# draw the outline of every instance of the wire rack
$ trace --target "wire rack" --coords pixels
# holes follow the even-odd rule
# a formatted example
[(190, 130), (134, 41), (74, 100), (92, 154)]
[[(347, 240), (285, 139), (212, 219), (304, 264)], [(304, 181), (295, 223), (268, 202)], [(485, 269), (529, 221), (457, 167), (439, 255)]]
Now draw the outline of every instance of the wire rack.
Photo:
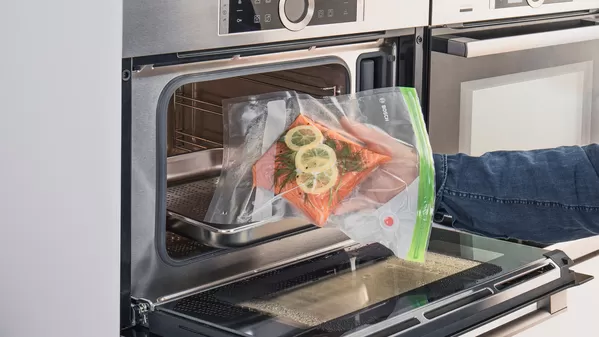
[(264, 94), (262, 93), (290, 90), (309, 94), (315, 97), (334, 96), (344, 93), (345, 72), (339, 72), (339, 67), (331, 66), (323, 66), (309, 68), (237, 77), (223, 80), (187, 84), (177, 89), (171, 100), (171, 104), (169, 108), (169, 129), (168, 152), (169, 156), (223, 147), (222, 125), (223, 111), (222, 100), (238, 96)]
[(340, 94), (340, 88), (336, 85), (329, 86), (322, 78), (294, 71), (287, 71), (275, 73), (254, 75), (250, 77), (240, 77), (241, 80), (272, 87), (273, 91), (290, 90), (309, 94), (316, 97), (335, 96)]
[(171, 128), (171, 135), (172, 139), (171, 148), (171, 155), (178, 154), (187, 153), (214, 148), (218, 148), (222, 147), (222, 109), (222, 105), (210, 102), (197, 97), (200, 93), (195, 82), (193, 84), (182, 87), (176, 90), (172, 100), (172, 109), (175, 119)]

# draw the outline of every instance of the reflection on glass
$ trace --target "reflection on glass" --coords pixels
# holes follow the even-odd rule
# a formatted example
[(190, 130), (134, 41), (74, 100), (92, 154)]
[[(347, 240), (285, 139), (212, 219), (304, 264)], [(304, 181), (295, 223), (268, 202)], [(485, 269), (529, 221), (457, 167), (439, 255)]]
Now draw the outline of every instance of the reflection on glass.
[[(235, 303), (239, 306), (257, 310), (275, 316), (280, 316), (305, 326), (312, 327), (318, 325), (391, 298), (430, 283), (479, 265), (477, 262), (433, 253), (429, 253), (425, 264), (414, 263), (391, 257), (354, 271), (350, 270), (337, 276), (315, 281), (299, 287), (262, 297)], [(221, 299), (232, 303), (236, 302), (235, 293), (231, 293)]]

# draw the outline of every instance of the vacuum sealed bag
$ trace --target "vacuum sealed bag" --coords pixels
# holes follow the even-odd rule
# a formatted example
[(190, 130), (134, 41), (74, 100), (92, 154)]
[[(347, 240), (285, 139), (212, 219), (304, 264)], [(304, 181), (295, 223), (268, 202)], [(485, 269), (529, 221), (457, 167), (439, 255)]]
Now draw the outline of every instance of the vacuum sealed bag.
[(221, 177), (206, 216), (206, 222), (244, 225), (252, 223), (266, 223), (301, 217), (318, 226), (328, 226), (340, 229), (353, 240), (362, 243), (379, 242), (392, 250), (396, 256), (413, 261), (423, 261), (430, 233), (435, 192), (433, 159), (416, 92), (413, 88), (385, 88), (348, 95), (317, 99), (307, 95), (285, 92), (239, 98), (224, 101), (224, 156)]

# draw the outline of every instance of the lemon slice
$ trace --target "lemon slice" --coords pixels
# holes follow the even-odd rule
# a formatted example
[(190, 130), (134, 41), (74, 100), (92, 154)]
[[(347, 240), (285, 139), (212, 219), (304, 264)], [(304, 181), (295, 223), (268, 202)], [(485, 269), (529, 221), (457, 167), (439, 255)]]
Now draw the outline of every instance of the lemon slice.
[(301, 148), (314, 148), (323, 141), (323, 136), (319, 129), (314, 126), (310, 125), (301, 125), (293, 128), (286, 133), (285, 138), (285, 143), (290, 150), (297, 151)]
[(337, 181), (338, 177), (338, 170), (335, 166), (319, 173), (308, 173), (304, 172), (297, 174), (296, 181), (300, 189), (304, 192), (308, 194), (320, 194), (329, 190), (334, 186)]
[(336, 166), (336, 153), (332, 148), (324, 144), (318, 144), (315, 148), (309, 148), (303, 147), (296, 153), (295, 160), (296, 169), (301, 172), (310, 173), (315, 173), (322, 172)]

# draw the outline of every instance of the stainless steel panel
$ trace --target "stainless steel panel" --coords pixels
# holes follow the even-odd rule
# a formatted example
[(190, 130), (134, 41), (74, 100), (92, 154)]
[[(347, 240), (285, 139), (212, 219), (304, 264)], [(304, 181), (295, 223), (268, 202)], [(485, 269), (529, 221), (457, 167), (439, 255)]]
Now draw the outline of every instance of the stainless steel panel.
[[(485, 40), (479, 40), (462, 37), (451, 37), (446, 39), (447, 46), (447, 53), (453, 55), (468, 58), (493, 55), (538, 48), (548, 47), (581, 42), (591, 41), (599, 39), (599, 25), (592, 26), (529, 34), (497, 38)], [(434, 38), (440, 40), (445, 39), (443, 36)]]
[(496, 320), (460, 336), (467, 337), (473, 337), (477, 336), (486, 337), (503, 337), (514, 336), (532, 327), (542, 323), (551, 318), (566, 311), (567, 307), (567, 290), (562, 291), (552, 295), (545, 299), (515, 311)]
[[(599, 40), (500, 54), (469, 59), (437, 52), (431, 54), (430, 85), (429, 131), (432, 148), (437, 153), (445, 153), (450, 154), (459, 152), (460, 110), (461, 85), (465, 82), (482, 79), (579, 63), (599, 61)], [(599, 84), (599, 72), (594, 71), (592, 81), (593, 92), (592, 112), (595, 116), (599, 110)], [(599, 126), (593, 125), (590, 132), (591, 136), (599, 130)], [(595, 117), (592, 123), (599, 123)], [(592, 137), (590, 141), (598, 141)]]
[(171, 218), (180, 220), (169, 229), (173, 232), (203, 243), (208, 246), (222, 249), (243, 247), (311, 229), (315, 229), (314, 225), (302, 218), (294, 218), (284, 219), (274, 222), (260, 222), (249, 224), (245, 226), (235, 226), (220, 224), (210, 224), (203, 222), (177, 214), (171, 213)]
[(197, 180), (203, 177), (209, 177), (218, 176), (222, 167), (223, 152), (222, 148), (195, 152), (171, 157), (168, 158), (167, 163), (167, 181), (169, 185), (177, 184), (183, 181), (192, 181)]
[(527, 5), (508, 8), (495, 8), (495, 0), (471, 0), (467, 2), (440, 0), (432, 0), (431, 7), (431, 25), (436, 26), (449, 25), (510, 18), (520, 18), (571, 12), (593, 10), (599, 8), (599, 0), (575, 0), (570, 2), (560, 3), (546, 3), (536, 8)]
[(162, 67), (145, 67), (132, 75), (132, 111), (133, 115), (132, 140), (132, 297), (144, 298), (154, 302), (163, 296), (176, 293), (181, 294), (214, 282), (223, 282), (238, 275), (272, 267), (341, 245), (350, 244), (346, 236), (337, 230), (320, 229), (258, 246), (206, 259), (199, 263), (164, 261), (158, 253), (159, 248), (156, 235), (157, 220), (157, 186), (166, 182), (166, 177), (157, 177), (157, 165), (166, 165), (166, 158), (157, 159), (157, 127), (167, 127), (157, 125), (159, 114), (166, 114), (166, 106), (175, 89), (183, 84), (236, 76), (241, 76), (330, 63), (339, 63), (346, 67), (351, 83), (356, 83), (355, 64), (362, 53), (377, 52), (383, 48), (379, 41), (352, 45), (290, 52), (277, 54)]
[(124, 4), (123, 31), (123, 57), (130, 57), (241, 46), (284, 41), (334, 36), (428, 26), (429, 2), (420, 0), (376, 0), (363, 2), (363, 20), (359, 22), (327, 25), (326, 27), (318, 26), (310, 26), (296, 32), (285, 29), (225, 35), (219, 35), (219, 0), (126, 0)]

